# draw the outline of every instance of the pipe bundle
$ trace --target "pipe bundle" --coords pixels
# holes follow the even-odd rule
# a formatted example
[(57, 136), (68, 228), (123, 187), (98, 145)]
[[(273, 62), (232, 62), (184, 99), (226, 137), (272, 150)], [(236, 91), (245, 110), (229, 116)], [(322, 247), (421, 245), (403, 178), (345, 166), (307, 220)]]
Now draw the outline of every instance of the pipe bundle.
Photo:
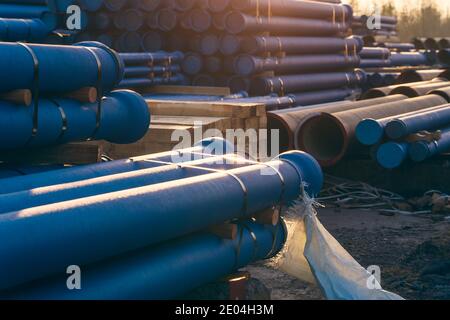
[(124, 78), (118, 85), (119, 88), (138, 88), (149, 87), (153, 85), (172, 84), (181, 84), (185, 82), (184, 76), (182, 74), (180, 64), (184, 57), (181, 52), (176, 52), (170, 53), (164, 52), (148, 53), (123, 53), (119, 54), (124, 64)]
[[(52, 34), (56, 29), (66, 29), (66, 11), (69, 6), (73, 4), (84, 3), (90, 2), (95, 3), (100, 1), (72, 0), (4, 0), (0, 5), (0, 41), (11, 41), (46, 42), (55, 37), (59, 37), (55, 34)], [(86, 22), (83, 14), (82, 19), (82, 24)], [(63, 41), (63, 38), (59, 38), (59, 41)]]
[[(131, 91), (110, 91), (119, 84), (123, 76), (123, 64), (119, 56), (111, 49), (99, 43), (88, 42), (72, 46), (7, 43), (0, 43), (0, 65), (3, 75), (0, 85), (0, 100), (1, 126), (0, 151), (22, 148), (41, 147), (69, 142), (96, 139), (119, 143), (130, 143), (139, 140), (148, 130), (150, 117), (147, 105), (141, 96)], [(8, 96), (20, 94), (26, 97), (30, 93), (30, 99), (12, 100)], [(81, 92), (87, 92), (81, 97)]]
[(431, 91), (430, 94), (440, 96), (443, 100), (441, 104), (405, 113), (377, 119), (365, 119), (359, 123), (356, 131), (356, 135), (360, 143), (370, 146), (376, 145), (376, 160), (383, 168), (393, 169), (398, 167), (408, 159), (410, 159), (416, 162), (421, 162), (436, 155), (444, 153), (450, 150), (448, 139), (448, 128), (450, 125), (449, 110), (450, 92), (450, 87), (445, 87), (438, 90)]
[[(125, 1), (104, 1), (102, 9), (90, 13), (88, 29), (77, 36), (78, 40), (95, 39), (112, 46), (120, 52), (153, 52), (164, 50), (169, 52), (180, 51), (184, 53), (184, 59), (180, 65), (183, 73), (188, 77), (191, 84), (205, 86), (228, 86), (235, 92), (247, 91), (254, 95), (266, 96), (275, 93), (281, 96), (288, 94), (296, 94), (303, 103), (314, 103), (334, 101), (347, 97), (349, 91), (357, 86), (362, 77), (353, 70), (359, 63), (358, 51), (362, 48), (362, 40), (352, 37), (344, 38), (352, 17), (352, 8), (347, 5), (291, 0), (275, 1), (242, 1), (226, 0), (222, 1), (206, 0), (176, 1), (164, 0), (155, 2)], [(300, 85), (272, 89), (255, 85), (253, 79), (271, 81), (283, 81), (283, 76), (303, 78), (309, 75), (326, 77), (330, 73), (336, 73), (335, 77), (341, 79), (328, 86), (316, 85), (304, 90)]]
[(448, 49), (450, 48), (450, 38), (446, 37), (436, 38), (428, 37), (430, 38), (417, 38), (417, 37), (412, 39), (413, 44), (414, 44), (416, 49), (420, 50), (423, 49), (433, 50)]
[(363, 15), (357, 16), (353, 16), (352, 25), (351, 25), (353, 34), (365, 37), (365, 42), (368, 43), (380, 42), (380, 38), (384, 40), (397, 39), (398, 35), (397, 30), (397, 25), (398, 21), (396, 17), (392, 16), (373, 16)]
[[(302, 152), (288, 152), (266, 164), (250, 161), (237, 156), (214, 152), (209, 140), (190, 149), (140, 157), (127, 161), (90, 165), (90, 168), (78, 167), (15, 178), (6, 179), (6, 189), (1, 189), (0, 202), (4, 212), (0, 214), (0, 236), (5, 238), (0, 249), (0, 297), (5, 298), (48, 299), (162, 299), (175, 298), (197, 287), (226, 275), (251, 262), (273, 256), (282, 248), (286, 235), (282, 222), (273, 227), (250, 222), (252, 216), (281, 204), (288, 204), (300, 196), (302, 185), (306, 185), (306, 191), (312, 196), (320, 191), (323, 178), (320, 168), (313, 158)], [(79, 265), (83, 271), (83, 290), (70, 292), (58, 282), (58, 277), (64, 276), (67, 265)], [(230, 240), (222, 239), (205, 231), (210, 227), (237, 219), (238, 236)], [(115, 284), (125, 284), (127, 288), (116, 290)], [(10, 201), (12, 197), (23, 201)]]
[(383, 68), (392, 67), (411, 66), (432, 65), (434, 61), (431, 61), (430, 56), (423, 52), (395, 52), (388, 48), (384, 47), (364, 47), (360, 53), (359, 53), (361, 60), (359, 67), (366, 69), (369, 68)]

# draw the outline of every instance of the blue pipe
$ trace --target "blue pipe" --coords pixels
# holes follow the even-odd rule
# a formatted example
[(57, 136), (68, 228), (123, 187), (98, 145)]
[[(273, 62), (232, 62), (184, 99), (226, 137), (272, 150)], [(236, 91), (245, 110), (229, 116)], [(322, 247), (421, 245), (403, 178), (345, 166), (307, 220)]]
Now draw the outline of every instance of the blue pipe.
[[(108, 92), (119, 83), (123, 75), (123, 64), (116, 53), (101, 43), (95, 42), (85, 42), (72, 46), (27, 44), (35, 54), (39, 64), (39, 91), (44, 94), (54, 94), (74, 91), (87, 86), (96, 87), (98, 80), (98, 65), (94, 53), (101, 63), (101, 85), (103, 92)], [(33, 88), (35, 73), (35, 66), (30, 52), (20, 44), (14, 43), (0, 43), (0, 69), (3, 75), (0, 79), (0, 92), (6, 92), (18, 89)]]
[(7, 4), (0, 4), (0, 17), (3, 18), (26, 19), (41, 19), (47, 26), (51, 30), (56, 29), (58, 22), (58, 18), (56, 14), (50, 11), (48, 7), (39, 5), (29, 5)]
[(52, 30), (45, 24), (39, 19), (16, 19), (8, 18), (10, 19), (0, 18), (0, 41), (41, 41), (47, 37), (47, 36)]
[(136, 93), (131, 91), (114, 91), (102, 101), (101, 115), (98, 129), (96, 128), (98, 103), (82, 103), (76, 100), (62, 99), (40, 99), (39, 104), (39, 109), (37, 127), (37, 132), (33, 135), (33, 122), (34, 108), (16, 105), (8, 102), (0, 101), (0, 150), (5, 150), (29, 147), (39, 147), (76, 141), (83, 141), (91, 138), (95, 140), (105, 140), (115, 143), (132, 143), (143, 137), (147, 131), (150, 123), (149, 111), (144, 99)]
[(450, 149), (450, 128), (446, 128), (441, 131), (441, 139), (429, 143), (425, 141), (421, 141), (415, 142), (410, 145), (409, 151), (409, 155), (410, 159), (416, 162), (421, 162), (432, 157), (449, 151)]
[(167, 162), (192, 161), (203, 155), (210, 154), (216, 154), (218, 155), (233, 152), (234, 146), (224, 139), (216, 138), (212, 138), (203, 140), (191, 148), (180, 150), (171, 151), (124, 160), (119, 160), (103, 163), (72, 167), (33, 175), (29, 176), (18, 177), (13, 179), (3, 179), (1, 183), (0, 194), (13, 193), (26, 190), (90, 179), (132, 171), (158, 167), (162, 164), (153, 161)]
[(420, 113), (416, 113), (411, 115), (403, 115), (389, 121), (386, 125), (386, 135), (392, 139), (399, 139), (418, 132), (420, 131), (436, 129), (444, 127), (450, 124), (450, 104), (440, 106), (440, 108), (433, 108), (430, 110), (424, 110)]
[[(90, 12), (94, 12), (100, 10), (102, 6), (104, 1), (102, 0), (77, 0), (77, 2), (81, 7), (81, 8)], [(69, 1), (72, 2), (74, 1)]]
[(365, 119), (360, 122), (356, 128), (356, 131), (355, 131), (357, 139), (361, 144), (368, 146), (376, 145), (378, 143), (383, 139), (386, 125), (392, 118), (378, 119), (374, 119), (368, 118), (370, 119)]
[[(67, 290), (66, 283), (66, 278), (50, 279), (45, 279), (35, 284), (19, 289), (0, 294), (1, 299), (41, 300), (84, 300), (167, 299), (176, 299), (203, 285), (213, 282), (234, 272), (252, 262), (269, 258), (278, 253), (284, 245), (287, 235), (287, 231), (282, 221), (276, 227), (261, 225), (251, 222), (238, 223), (239, 233), (242, 229), (242, 236), (234, 240), (225, 240), (206, 232), (171, 241), (160, 246), (144, 249), (125, 256), (118, 257), (95, 266), (82, 267), (82, 290)], [(237, 260), (237, 253), (236, 248), (240, 248)]]
[(223, 172), (213, 173), (191, 178), (179, 180), (50, 205), (0, 215), (0, 242), (9, 244), (0, 247), (0, 288), (5, 289), (59, 272), (71, 264), (84, 265), (192, 233), (237, 217), (248, 217), (260, 211), (280, 203), (288, 203), (298, 198), (301, 194), (300, 187), (303, 183), (308, 184), (306, 190), (311, 194), (317, 194), (322, 186), (323, 178), (320, 166), (312, 157), (302, 152), (291, 152), (281, 155), (279, 159), (266, 164), (255, 165)]
[(174, 74), (166, 77), (162, 76), (151, 78), (128, 78), (121, 81), (117, 88), (127, 88), (127, 89), (131, 88), (148, 87), (157, 85), (170, 84), (182, 84), (186, 81), (185, 77), (181, 74)]
[(146, 65), (157, 64), (170, 61), (173, 63), (178, 63), (182, 61), (184, 57), (184, 53), (177, 51), (169, 53), (167, 52), (155, 52), (149, 53), (151, 52), (137, 53), (119, 53), (120, 58), (121, 58), (126, 66), (133, 65)]
[(384, 144), (383, 144), (378, 148), (376, 156), (378, 163), (384, 168), (389, 169), (393, 169), (399, 167), (408, 157), (408, 152), (409, 146), (407, 143), (389, 142)]
[[(0, 214), (50, 204), (66, 201), (135, 188), (146, 186), (169, 181), (184, 179), (210, 173), (210, 171), (201, 168), (220, 170), (227, 170), (250, 165), (253, 163), (240, 157), (220, 156), (216, 156), (190, 162), (183, 163), (185, 166), (178, 164), (173, 164), (161, 165), (156, 167), (111, 175), (69, 183), (56, 185), (0, 195)], [(197, 166), (195, 168), (188, 166)]]

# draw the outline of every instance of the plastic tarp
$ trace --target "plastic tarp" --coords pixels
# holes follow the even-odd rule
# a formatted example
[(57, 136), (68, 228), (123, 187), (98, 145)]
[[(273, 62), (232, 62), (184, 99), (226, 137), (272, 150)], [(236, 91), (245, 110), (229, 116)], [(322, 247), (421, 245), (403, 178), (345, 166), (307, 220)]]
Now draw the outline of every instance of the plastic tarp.
[(272, 266), (300, 280), (317, 284), (327, 299), (334, 300), (404, 300), (399, 295), (383, 290), (375, 275), (364, 268), (354, 259), (324, 227), (319, 220), (315, 209), (316, 203), (304, 195), (302, 199), (289, 209), (285, 218), (288, 231), (288, 238), (284, 249), (272, 262)]

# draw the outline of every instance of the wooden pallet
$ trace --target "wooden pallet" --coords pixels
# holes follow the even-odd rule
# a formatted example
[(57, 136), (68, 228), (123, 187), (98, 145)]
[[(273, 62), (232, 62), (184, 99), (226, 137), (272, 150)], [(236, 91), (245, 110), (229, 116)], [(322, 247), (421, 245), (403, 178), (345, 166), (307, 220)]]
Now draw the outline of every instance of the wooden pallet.
[[(177, 130), (185, 130), (190, 133), (193, 138), (188, 144), (184, 144), (183, 147), (189, 146), (196, 142), (194, 138), (194, 132), (201, 136), (201, 134), (209, 136), (208, 130), (213, 129), (219, 130), (224, 138), (228, 129), (241, 129), (245, 130), (252, 129), (267, 129), (267, 118), (265, 105), (252, 103), (237, 103), (230, 101), (173, 101), (153, 99), (148, 99), (147, 101), (152, 117), (150, 129), (144, 138), (134, 144), (128, 145), (118, 145), (106, 144), (104, 147), (107, 154), (111, 157), (117, 159), (171, 150), (181, 142), (177, 140), (172, 142), (172, 135)], [(203, 87), (200, 92), (206, 92)], [(168, 91), (164, 88), (163, 92)]]

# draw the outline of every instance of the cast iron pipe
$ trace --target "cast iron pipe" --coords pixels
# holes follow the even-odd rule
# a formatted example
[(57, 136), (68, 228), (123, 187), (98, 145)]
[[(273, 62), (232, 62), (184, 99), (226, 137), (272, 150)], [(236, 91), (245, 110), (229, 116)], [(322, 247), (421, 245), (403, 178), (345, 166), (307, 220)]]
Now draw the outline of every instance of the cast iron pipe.
[(413, 66), (426, 65), (430, 65), (430, 63), (426, 55), (420, 52), (404, 52), (398, 53), (392, 52), (390, 58), (391, 66)]
[(400, 167), (402, 163), (406, 161), (408, 157), (409, 144), (405, 143), (393, 142), (392, 141), (383, 144), (379, 147), (376, 153), (376, 158), (379, 165), (386, 169), (394, 169)]
[[(393, 90), (401, 86), (405, 86), (402, 84), (395, 84), (397, 85), (393, 85), (385, 87), (375, 88), (370, 90), (363, 94), (362, 98), (363, 100), (377, 98), (385, 96), (390, 95)], [(422, 86), (423, 85), (429, 84), (435, 81), (442, 81), (444, 80), (437, 78), (439, 79), (428, 81), (421, 81), (407, 84), (408, 87)]]
[(449, 82), (447, 81), (433, 81), (431, 82), (426, 84), (413, 86), (402, 85), (397, 87), (390, 92), (390, 95), (397, 94), (402, 94), (407, 96), (411, 98), (421, 96), (426, 94), (434, 90), (444, 88), (449, 86)]
[[(238, 227), (239, 238), (234, 240), (225, 240), (206, 232), (190, 235), (181, 239), (173, 240), (159, 246), (148, 248), (111, 260), (106, 261), (94, 266), (83, 267), (83, 290), (67, 290), (65, 277), (54, 279), (45, 279), (36, 283), (0, 294), (1, 299), (40, 300), (106, 300), (177, 299), (197, 288), (222, 278), (251, 263), (259, 260), (271, 258), (281, 250), (287, 238), (287, 231), (283, 221), (275, 227), (257, 224), (253, 222), (239, 222)], [(236, 260), (237, 248), (239, 248), (239, 253)], [(127, 287), (122, 287), (125, 282)]]
[(0, 41), (39, 41), (43, 41), (52, 30), (44, 23), (39, 19), (26, 19), (0, 18)]
[(231, 0), (232, 8), (238, 11), (253, 12), (257, 10), (264, 14), (268, 12), (276, 16), (285, 16), (300, 17), (312, 19), (318, 19), (332, 21), (336, 21), (339, 23), (347, 23), (352, 19), (353, 13), (352, 7), (348, 5), (341, 5), (325, 4), (312, 1), (304, 1), (282, 0), (273, 1), (269, 0)]
[(31, 189), (19, 192), (0, 195), (0, 214), (35, 207), (93, 196), (103, 194), (135, 188), (176, 180), (199, 176), (211, 172), (204, 169), (223, 170), (228, 170), (254, 164), (255, 163), (244, 158), (233, 155), (209, 157), (191, 162), (179, 162), (175, 164), (161, 165), (157, 167), (116, 174), (68, 183)]
[(387, 136), (392, 139), (399, 139), (418, 132), (426, 130), (438, 129), (442, 127), (447, 127), (450, 123), (450, 104), (444, 104), (438, 109), (428, 110), (424, 110), (420, 113), (412, 115), (402, 115), (388, 122), (386, 125), (385, 131)]
[(438, 58), (441, 63), (446, 65), (450, 65), (450, 49), (442, 49), (444, 50), (440, 50), (438, 54)]
[[(40, 99), (39, 104), (39, 109), (37, 127), (34, 128), (34, 107), (19, 106), (8, 102), (0, 101), (0, 149), (5, 150), (32, 147), (40, 147), (90, 139), (97, 140), (105, 140), (115, 143), (132, 143), (143, 137), (147, 131), (150, 123), (150, 117), (147, 105), (141, 96), (131, 91), (114, 91), (102, 100), (102, 105), (99, 123), (97, 128), (97, 117), (98, 103), (82, 103), (76, 100), (62, 99)], [(33, 129), (37, 129), (34, 135)]]
[(308, 36), (324, 36), (337, 35), (345, 32), (348, 28), (347, 24), (328, 22), (330, 21), (285, 17), (256, 17), (239, 12), (233, 11), (226, 16), (225, 23), (225, 29), (232, 34), (236, 34), (244, 32), (271, 32), (279, 34), (307, 35)]
[(143, 78), (127, 78), (121, 81), (117, 87), (118, 88), (126, 88), (124, 89), (137, 88), (148, 87), (157, 85), (170, 84), (180, 84), (185, 83), (186, 79), (182, 74), (173, 74), (168, 76), (160, 76), (149, 78), (141, 77)]
[(448, 152), (450, 149), (450, 128), (446, 127), (448, 128), (441, 130), (441, 135), (440, 139), (429, 143), (425, 141), (418, 141), (410, 144), (409, 149), (409, 155), (410, 159), (416, 162), (421, 162), (434, 156)]
[(352, 69), (358, 67), (360, 63), (360, 60), (358, 56), (349, 56), (341, 54), (334, 54), (328, 55), (324, 54), (320, 55), (310, 55), (288, 56), (280, 58), (276, 57), (271, 57), (265, 58), (253, 56), (246, 54), (237, 57), (234, 64), (234, 69), (236, 73), (245, 76), (268, 71), (273, 71), (276, 73), (284, 74), (293, 73), (297, 74), (308, 73), (317, 73), (329, 71), (337, 71), (345, 69)]
[(295, 100), (295, 106), (307, 106), (326, 103), (345, 100), (347, 98), (351, 96), (357, 96), (361, 93), (359, 89), (340, 88), (336, 89), (323, 90), (307, 92), (299, 93), (293, 93), (288, 95)]
[(407, 83), (424, 81), (428, 81), (441, 76), (444, 71), (445, 70), (437, 69), (431, 69), (429, 70), (406, 70), (401, 73), (397, 79), (397, 83), (400, 84)]
[(386, 48), (378, 47), (365, 47), (359, 52), (359, 56), (363, 59), (387, 60), (390, 58), (391, 54), (390, 50)]
[(268, 52), (285, 52), (289, 54), (298, 54), (329, 53), (348, 52), (348, 54), (357, 54), (362, 48), (363, 44), (360, 38), (351, 36), (345, 39), (333, 37), (279, 37), (249, 36), (242, 39), (242, 47), (243, 51), (249, 54), (260, 54)]
[[(385, 134), (385, 129), (387, 124), (391, 121), (397, 119), (400, 115), (392, 116), (380, 119), (373, 119), (369, 118), (363, 120), (357, 125), (355, 133), (357, 139), (361, 144), (370, 146), (379, 144), (382, 140)], [(442, 108), (442, 106), (438, 106), (429, 108), (402, 114), (401, 117), (413, 116), (425, 112), (437, 110)]]
[(334, 113), (325, 111), (318, 115), (311, 116), (300, 125), (298, 131), (297, 140), (297, 144), (301, 150), (308, 152), (317, 159), (322, 166), (329, 166), (334, 165), (342, 159), (346, 154), (357, 146), (357, 140), (355, 136), (355, 131), (357, 126), (362, 120), (367, 118), (378, 119), (423, 109), (444, 104), (446, 103), (445, 99), (436, 95), (428, 95), (421, 97), (408, 99), (401, 101), (394, 102), (354, 109), (346, 111)]
[(182, 52), (177, 51), (175, 52), (157, 52), (149, 53), (151, 52), (139, 53), (120, 53), (119, 55), (122, 60), (127, 67), (130, 65), (143, 65), (150, 66), (163, 63), (174, 64), (180, 63), (185, 58)]
[[(101, 89), (107, 93), (119, 83), (123, 76), (123, 65), (118, 55), (112, 50), (99, 42), (84, 42), (73, 46), (26, 44), (34, 53), (39, 64), (39, 91), (44, 94), (54, 94), (75, 91), (84, 87), (96, 87), (99, 80), (98, 66), (96, 56), (100, 63), (101, 73)], [(0, 92), (6, 92), (19, 89), (33, 88), (35, 76), (35, 65), (29, 50), (19, 43), (0, 43), (0, 67), (3, 75), (0, 79)]]
[[(320, 167), (312, 157), (302, 152), (290, 152), (271, 162), (227, 171), (207, 174), (197, 177), (179, 180), (50, 205), (22, 210), (0, 215), (0, 238), (2, 243), (8, 243), (8, 246), (0, 246), (0, 288), (5, 289), (59, 272), (71, 264), (82, 265), (88, 264), (192, 233), (237, 217), (248, 217), (260, 211), (271, 207), (281, 202), (288, 203), (298, 198), (301, 193), (301, 185), (307, 182), (309, 194), (317, 194), (321, 189), (323, 178)], [(29, 268), (31, 261), (34, 268)]]
[(292, 75), (283, 75), (272, 77), (259, 77), (252, 80), (251, 87), (252, 93), (256, 95), (266, 95), (272, 93), (282, 93), (279, 95), (283, 95), (286, 93), (292, 93), (328, 89), (332, 89), (347, 86), (357, 86), (365, 81), (365, 73), (360, 70), (356, 70), (352, 72), (318, 73), (314, 74)]
[(122, 160), (118, 160), (81, 166), (77, 166), (28, 176), (23, 176), (10, 179), (3, 179), (0, 194), (12, 193), (49, 186), (68, 183), (85, 180), (137, 170), (153, 168), (160, 166), (167, 162), (173, 163), (193, 161), (212, 155), (220, 155), (234, 152), (234, 146), (226, 140), (219, 138), (209, 138), (201, 141), (191, 148), (179, 150), (170, 151)]
[(164, 66), (160, 66), (155, 66), (150, 67), (144, 66), (138, 66), (126, 67), (125, 70), (124, 74), (124, 78), (133, 78), (137, 77), (138, 78), (147, 76), (158, 75), (169, 73), (179, 73), (181, 70), (179, 65)]

